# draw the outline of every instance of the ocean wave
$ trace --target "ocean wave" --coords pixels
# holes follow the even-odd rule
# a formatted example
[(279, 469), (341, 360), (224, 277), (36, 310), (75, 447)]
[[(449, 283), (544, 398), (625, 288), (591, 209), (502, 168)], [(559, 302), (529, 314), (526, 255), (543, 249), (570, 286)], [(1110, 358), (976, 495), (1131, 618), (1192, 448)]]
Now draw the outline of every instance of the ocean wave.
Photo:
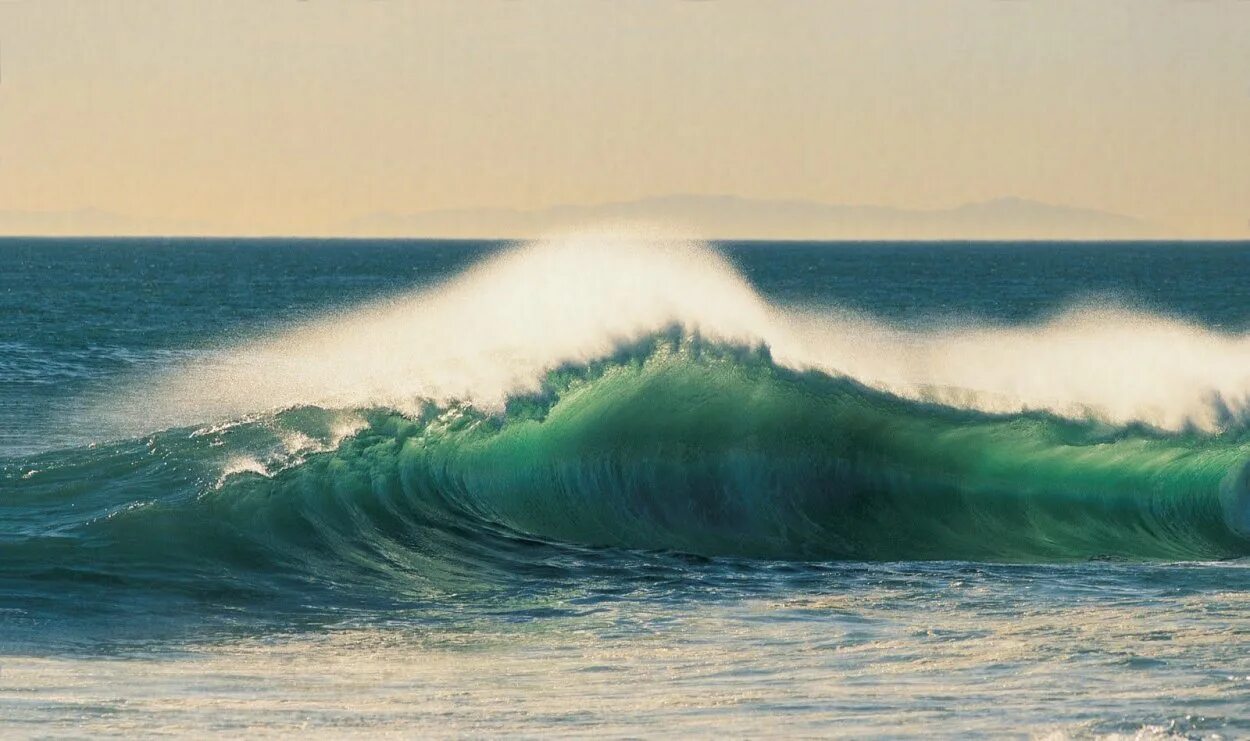
[(1043, 413), (994, 415), (902, 399), (843, 377), (781, 367), (762, 346), (726, 345), (672, 328), (586, 364), (569, 364), (546, 373), (536, 390), (507, 398), (502, 411), (488, 413), (469, 404), (429, 405), (414, 415), (381, 408), (344, 412), (304, 406), (212, 432), (185, 428), (115, 445), (49, 454), (6, 468), (7, 508), (27, 507), (22, 537), (6, 537), (4, 572), (89, 569), (176, 583), (212, 575), (293, 573), (304, 578), (382, 582), (435, 580), (450, 574), (509, 574), (532, 566), (530, 542), (784, 560), (942, 560), (1059, 561), (1094, 558), (1213, 559), (1250, 555), (1248, 522), (1250, 441), (1241, 433), (1216, 436), (1072, 421)]
[[(1217, 559), (1250, 556), (1250, 434), (1244, 422), (1244, 384), (1235, 370), (1247, 341), (1156, 317), (1076, 311), (1037, 327), (905, 330), (851, 317), (820, 316), (767, 304), (714, 253), (694, 245), (647, 246), (572, 241), (518, 249), (430, 292), (365, 308), (220, 351), (215, 361), (184, 365), (118, 396), (118, 430), (139, 430), (119, 441), (5, 461), (0, 476), (0, 580), (21, 584), (71, 579), (127, 588), (285, 590), (321, 586), (377, 596), (541, 571), (555, 548), (594, 548), (799, 561), (932, 559), (1030, 562), (1091, 559)], [(1115, 375), (1141, 361), (1138, 377)]]

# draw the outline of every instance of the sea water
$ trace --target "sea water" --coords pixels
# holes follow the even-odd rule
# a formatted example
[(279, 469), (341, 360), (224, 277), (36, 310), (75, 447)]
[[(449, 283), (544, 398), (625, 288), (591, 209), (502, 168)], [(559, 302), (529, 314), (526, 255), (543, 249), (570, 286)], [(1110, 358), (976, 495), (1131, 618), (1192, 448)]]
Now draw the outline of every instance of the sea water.
[(1250, 243), (701, 243), (586, 233), (527, 244), (417, 241), (8, 239), (0, 241), (0, 730), (15, 734), (283, 733), (484, 735), (968, 735), (1236, 737), (1250, 732)]

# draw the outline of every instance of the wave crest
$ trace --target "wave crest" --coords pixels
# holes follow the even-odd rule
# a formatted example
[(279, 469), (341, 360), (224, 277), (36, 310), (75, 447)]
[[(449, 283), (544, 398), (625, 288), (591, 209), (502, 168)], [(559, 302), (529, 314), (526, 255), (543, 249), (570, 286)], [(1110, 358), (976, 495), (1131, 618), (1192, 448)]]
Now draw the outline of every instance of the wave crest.
[(508, 397), (535, 390), (546, 372), (569, 363), (588, 363), (672, 325), (722, 343), (766, 345), (779, 366), (849, 376), (870, 386), (916, 400), (997, 413), (1045, 411), (1075, 419), (1095, 419), (1114, 424), (1144, 423), (1161, 429), (1217, 432), (1245, 425), (1250, 416), (1250, 336), (1216, 332), (1170, 318), (1106, 306), (1077, 306), (1040, 324), (1017, 326), (958, 324), (901, 327), (833, 308), (817, 310), (772, 305), (759, 295), (718, 251), (699, 244), (587, 236), (518, 246), (441, 285), (406, 296), (339, 313), (232, 347), (141, 382), (101, 412), (113, 417), (119, 436), (312, 404), (332, 409), (383, 406), (414, 412), (424, 403), (460, 401), (497, 412)]

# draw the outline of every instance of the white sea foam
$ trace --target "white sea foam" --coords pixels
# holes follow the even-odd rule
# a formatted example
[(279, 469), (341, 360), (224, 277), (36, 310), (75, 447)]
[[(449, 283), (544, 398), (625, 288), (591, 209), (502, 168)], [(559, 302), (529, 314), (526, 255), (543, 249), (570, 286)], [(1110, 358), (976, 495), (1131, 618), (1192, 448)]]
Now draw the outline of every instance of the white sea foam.
[(235, 456), (225, 462), (215, 486), (219, 489), (228, 478), (244, 474), (253, 474), (268, 478), (272, 476), (272, 472), (261, 461), (249, 456)]
[(906, 329), (849, 312), (796, 310), (768, 304), (717, 251), (696, 243), (638, 239), (608, 235), (582, 235), (519, 246), (482, 263), (447, 283), (400, 298), (343, 312), (223, 351), (208, 361), (193, 361), (144, 384), (129, 409), (143, 409), (141, 425), (153, 427), (228, 419), (272, 409), (306, 405), (341, 408), (384, 406), (411, 411), (424, 401), (462, 401), (497, 410), (509, 394), (536, 388), (544, 372), (561, 364), (602, 358), (623, 343), (676, 324), (718, 341), (768, 344), (776, 361), (789, 367), (847, 374), (864, 383), (908, 397), (1001, 413), (1031, 409), (1122, 423), (1140, 421), (1170, 430), (1190, 426), (1212, 431), (1246, 416), (1250, 403), (1250, 336), (1219, 333), (1174, 319), (1107, 306), (1077, 306), (1042, 323), (1025, 326), (950, 325), (930, 330)]

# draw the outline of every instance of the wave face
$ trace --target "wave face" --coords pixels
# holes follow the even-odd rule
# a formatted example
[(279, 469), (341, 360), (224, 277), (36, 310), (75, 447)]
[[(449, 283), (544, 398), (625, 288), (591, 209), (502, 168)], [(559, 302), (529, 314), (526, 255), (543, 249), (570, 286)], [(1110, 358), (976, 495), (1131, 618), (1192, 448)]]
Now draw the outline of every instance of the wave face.
[[(592, 252), (574, 242), (515, 250), (440, 288), (252, 341), (143, 383), (106, 412), (127, 435), (143, 425), (165, 427), (112, 443), (5, 461), (0, 519), (0, 579), (12, 593), (24, 584), (70, 581), (116, 590), (159, 588), (184, 593), (318, 589), (374, 599), (544, 572), (562, 549), (592, 547), (773, 559), (1064, 561), (1094, 558), (1211, 559), (1250, 555), (1250, 443), (1233, 371), (1247, 341), (1141, 315), (1118, 345), (1149, 356), (1160, 332), (1172, 348), (1188, 343), (1209, 364), (1184, 371), (1201, 383), (1152, 397), (1182, 366), (1162, 363), (1127, 379), (1081, 377), (1084, 362), (1108, 351), (1063, 340), (1071, 315), (1039, 328), (900, 330), (832, 318), (770, 306), (710, 250), (687, 245), (659, 249), (613, 244)], [(978, 382), (1056, 349), (1050, 367), (1033, 368), (1016, 393), (988, 382), (959, 387), (940, 382), (960, 364), (934, 360), (940, 342), (953, 343)]]
[(674, 329), (592, 363), (551, 371), (538, 392), (513, 397), (500, 415), (465, 406), (428, 407), (416, 417), (382, 409), (344, 413), (304, 407), (234, 425), (171, 431), (133, 442), (37, 457), (6, 470), (6, 509), (26, 515), (23, 535), (5, 542), (5, 571), (147, 574), (159, 581), (258, 571), (329, 575), (350, 567), (376, 575), (453, 573), (469, 564), (506, 572), (526, 557), (501, 544), (538, 541), (776, 559), (906, 559), (1069, 560), (1095, 557), (1205, 559), (1246, 555), (1249, 442), (1238, 436), (1181, 435), (1064, 420), (1045, 414), (997, 416), (906, 401), (844, 378), (780, 368), (764, 350), (710, 343)]

